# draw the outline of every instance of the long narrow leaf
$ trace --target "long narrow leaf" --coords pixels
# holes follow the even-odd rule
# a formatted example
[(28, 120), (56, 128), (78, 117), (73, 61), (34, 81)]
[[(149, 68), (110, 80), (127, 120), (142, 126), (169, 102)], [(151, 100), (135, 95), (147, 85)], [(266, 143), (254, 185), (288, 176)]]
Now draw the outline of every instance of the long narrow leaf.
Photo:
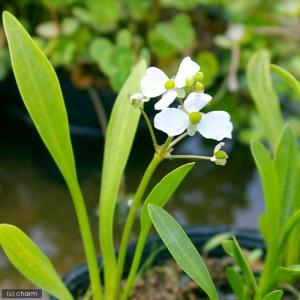
[(271, 66), (271, 70), (273, 71), (283, 79), (296, 93), (298, 97), (297, 100), (300, 101), (300, 84), (299, 82), (294, 76), (284, 69), (276, 65), (272, 64)]
[(283, 295), (283, 291), (281, 290), (277, 290), (270, 292), (270, 293), (265, 296), (264, 296), (263, 300), (279, 300), (281, 299)]
[(300, 226), (300, 209), (298, 209), (287, 221), (284, 225), (281, 241), (280, 240), (281, 246), (281, 250), (283, 250), (283, 247), (287, 246), (287, 241), (294, 229), (298, 226)]
[(176, 190), (182, 181), (190, 171), (194, 167), (195, 163), (189, 163), (184, 165), (177, 168), (165, 176), (151, 191), (145, 201), (142, 208), (141, 219), (140, 217), (141, 227), (142, 231), (146, 230), (146, 231), (150, 229), (152, 223), (151, 222), (148, 211), (148, 204), (154, 204), (163, 207), (167, 202)]
[(295, 207), (296, 194), (297, 184), (297, 176), (298, 152), (297, 139), (293, 131), (288, 124), (286, 125), (283, 130), (276, 148), (275, 155), (275, 164), (280, 181), (282, 190), (282, 199), (283, 203), (281, 204), (282, 214), (282, 221), (284, 225), (285, 221)]
[(282, 132), (281, 131), (283, 124), (278, 98), (273, 88), (271, 78), (269, 53), (265, 50), (261, 50), (254, 54), (251, 59), (248, 65), (247, 70), (247, 81), (249, 89), (254, 101), (260, 116), (265, 132), (265, 136), (274, 150), (275, 144), (276, 146), (278, 136), (278, 132)]
[(236, 264), (240, 267), (242, 271), (246, 281), (247, 281), (249, 286), (253, 288), (254, 292), (257, 288), (257, 284), (248, 260), (243, 253), (235, 237), (231, 240), (224, 241), (222, 245), (226, 253), (230, 255), (234, 260)]
[(264, 225), (267, 225), (267, 228), (265, 229), (264, 236), (267, 236), (267, 242), (273, 245), (277, 243), (277, 239), (280, 233), (281, 215), (281, 194), (280, 183), (276, 168), (274, 163), (269, 154), (262, 144), (256, 140), (251, 143), (251, 150), (257, 167), (261, 178), (264, 193), (265, 207), (266, 211), (264, 216), (265, 220)]
[(76, 212), (90, 273), (91, 282), (95, 296), (101, 299), (101, 289), (95, 251), (91, 232), (88, 221), (88, 217), (76, 174), (75, 163), (71, 142), (67, 115), (63, 98), (58, 79), (53, 68), (48, 60), (16, 18), (8, 12), (3, 12), (3, 18), (4, 28), (7, 38), (14, 73), (21, 96), (33, 122), (41, 137), (66, 181), (72, 196)]
[(8, 12), (3, 12), (3, 18), (4, 28), (8, 42), (9, 49), (14, 73), (21, 96), (33, 122), (45, 144), (63, 175), (68, 181), (73, 180), (75, 173), (75, 166), (69, 131), (67, 115), (62, 94), (58, 80), (54, 70), (48, 60), (16, 18)]
[(103, 165), (101, 181), (100, 202), (100, 221), (99, 225), (100, 239), (100, 244), (102, 252), (105, 273), (105, 277), (107, 284), (112, 285), (114, 276), (116, 269), (116, 260), (114, 252), (113, 229), (113, 220), (120, 184), (133, 142), (140, 117), (140, 111), (134, 108), (130, 105), (128, 100), (130, 95), (140, 90), (139, 83), (146, 69), (146, 65), (145, 61), (141, 61), (134, 69), (122, 88), (115, 102), (110, 118), (108, 126), (105, 144)]
[(150, 217), (158, 233), (166, 246), (177, 263), (188, 276), (190, 277), (203, 289), (210, 299), (215, 300), (219, 299), (215, 288), (209, 273), (199, 253), (177, 221), (172, 217), (162, 208), (153, 204), (149, 204), (148, 206)]
[(229, 283), (234, 293), (238, 300), (246, 300), (247, 298), (246, 291), (247, 287), (244, 282), (243, 278), (237, 270), (234, 269), (236, 268), (230, 267), (226, 269), (226, 275)]
[(73, 299), (56, 272), (53, 266), (49, 260), (27, 235), (18, 228), (12, 225), (6, 224), (0, 224), (0, 244), (11, 263), (30, 281), (45, 291), (59, 299), (64, 300), (68, 300)]

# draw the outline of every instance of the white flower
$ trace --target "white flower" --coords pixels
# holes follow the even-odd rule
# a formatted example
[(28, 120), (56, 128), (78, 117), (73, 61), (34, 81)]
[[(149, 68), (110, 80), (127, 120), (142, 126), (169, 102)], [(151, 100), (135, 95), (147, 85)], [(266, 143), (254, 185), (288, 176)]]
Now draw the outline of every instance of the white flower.
[(141, 90), (143, 94), (147, 97), (157, 97), (162, 95), (162, 97), (155, 105), (155, 110), (161, 110), (168, 107), (176, 98), (177, 96), (184, 97), (184, 92), (183, 88), (186, 84), (187, 80), (192, 78), (200, 69), (200, 66), (196, 62), (192, 61), (190, 57), (185, 57), (180, 64), (178, 71), (175, 77), (170, 79), (163, 71), (158, 68), (154, 67), (148, 68), (145, 75), (142, 79), (141, 84)]
[(183, 105), (183, 107), (175, 108), (166, 108), (156, 115), (154, 119), (154, 127), (166, 133), (170, 136), (175, 136), (180, 134), (187, 130), (189, 135), (194, 135), (197, 130), (204, 138), (213, 139), (219, 141), (225, 138), (231, 138), (231, 134), (233, 127), (230, 121), (230, 115), (224, 111), (213, 111), (205, 114), (199, 112), (202, 108), (208, 104), (212, 99), (210, 95), (203, 93), (197, 93), (193, 92), (188, 96)]
[(131, 96), (129, 100), (130, 103), (136, 108), (138, 108), (142, 106), (144, 102), (148, 102), (150, 99), (151, 98), (147, 97), (140, 93), (136, 93), (132, 95)]
[(209, 159), (217, 165), (221, 165), (224, 166), (226, 164), (228, 156), (226, 152), (220, 149), (226, 144), (224, 142), (220, 142), (222, 143), (217, 144), (215, 148), (214, 149), (214, 156)]

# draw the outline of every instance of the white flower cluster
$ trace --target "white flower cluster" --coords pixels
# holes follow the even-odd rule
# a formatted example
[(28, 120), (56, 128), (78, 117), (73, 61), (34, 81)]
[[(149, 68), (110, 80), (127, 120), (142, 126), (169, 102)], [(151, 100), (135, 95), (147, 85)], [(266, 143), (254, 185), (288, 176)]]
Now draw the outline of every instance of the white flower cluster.
[[(131, 96), (130, 100), (133, 105), (138, 107), (152, 98), (161, 97), (154, 107), (157, 110), (161, 110), (156, 115), (154, 119), (154, 127), (159, 130), (165, 132), (168, 136), (173, 137), (181, 134), (187, 131), (188, 135), (193, 135), (198, 131), (204, 138), (220, 141), (226, 138), (231, 138), (231, 134), (233, 127), (230, 121), (230, 115), (224, 111), (214, 111), (206, 113), (200, 112), (212, 99), (211, 96), (203, 92), (203, 86), (200, 81), (203, 79), (203, 73), (199, 72), (201, 67), (189, 57), (185, 57), (180, 64), (177, 74), (170, 79), (161, 69), (154, 67), (149, 67), (141, 81), (141, 93), (137, 93)], [(188, 95), (184, 101), (180, 101), (181, 104), (177, 107), (168, 107), (178, 98), (185, 98), (185, 92), (184, 87), (192, 85), (196, 88)]]

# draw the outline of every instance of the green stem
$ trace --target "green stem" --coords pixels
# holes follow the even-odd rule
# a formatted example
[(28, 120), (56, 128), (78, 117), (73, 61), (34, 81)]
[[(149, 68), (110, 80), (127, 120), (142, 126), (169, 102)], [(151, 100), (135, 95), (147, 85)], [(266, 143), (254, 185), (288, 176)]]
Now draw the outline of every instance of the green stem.
[(147, 232), (141, 232), (139, 237), (135, 251), (134, 257), (132, 262), (129, 274), (127, 278), (126, 284), (124, 290), (122, 291), (121, 300), (127, 300), (133, 286), (136, 276), (140, 263), (144, 248), (145, 243), (148, 235), (149, 230), (145, 231)]
[(81, 190), (79, 186), (78, 182), (72, 182), (68, 184), (68, 185), (73, 201), (75, 208), (76, 213), (82, 239), (88, 267), (93, 296), (94, 299), (101, 300), (103, 299), (102, 292), (102, 288), (101, 286), (99, 269), (98, 267), (96, 254), (95, 247), (89, 222), (88, 216), (85, 205)]
[(186, 137), (188, 136), (188, 133), (186, 132), (176, 138), (173, 142), (170, 143), (169, 148), (172, 148), (174, 146)]
[(141, 111), (141, 112), (145, 120), (149, 130), (152, 140), (154, 147), (155, 151), (157, 149), (158, 145), (157, 141), (153, 128), (149, 119), (146, 113), (142, 108)]
[(121, 241), (117, 263), (117, 271), (114, 283), (114, 287), (112, 297), (108, 299), (116, 300), (118, 297), (120, 284), (123, 272), (124, 264), (126, 256), (128, 244), (130, 236), (135, 219), (136, 214), (147, 187), (155, 170), (159, 164), (163, 159), (163, 157), (155, 154), (152, 160), (146, 170), (138, 188), (129, 211), (129, 213), (125, 225)]

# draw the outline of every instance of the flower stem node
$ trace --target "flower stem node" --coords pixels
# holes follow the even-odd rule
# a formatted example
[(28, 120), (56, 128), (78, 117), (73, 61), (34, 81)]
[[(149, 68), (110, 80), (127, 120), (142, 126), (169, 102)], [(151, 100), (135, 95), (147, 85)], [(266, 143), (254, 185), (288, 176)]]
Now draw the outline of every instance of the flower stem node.
[(221, 165), (224, 166), (226, 164), (228, 157), (227, 153), (223, 150), (220, 149), (226, 144), (224, 142), (220, 142), (222, 143), (217, 144), (215, 148), (214, 149), (214, 156), (209, 159), (217, 165)]
[(189, 119), (191, 123), (195, 125), (198, 124), (201, 120), (202, 116), (200, 112), (191, 112), (189, 115)]
[(203, 93), (204, 91), (204, 85), (200, 82), (198, 81), (194, 84), (193, 89), (194, 91), (198, 93)]

